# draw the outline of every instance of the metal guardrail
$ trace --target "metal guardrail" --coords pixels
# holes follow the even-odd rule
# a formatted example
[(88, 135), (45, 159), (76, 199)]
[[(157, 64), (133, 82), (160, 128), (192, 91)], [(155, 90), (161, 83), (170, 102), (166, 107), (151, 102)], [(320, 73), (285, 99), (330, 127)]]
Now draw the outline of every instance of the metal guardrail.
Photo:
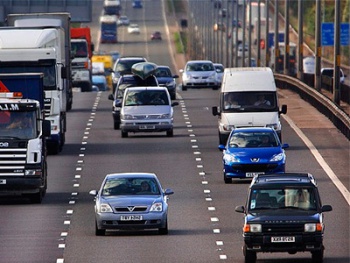
[(334, 102), (324, 95), (297, 79), (292, 77), (280, 74), (275, 73), (275, 79), (277, 87), (283, 89), (288, 89), (292, 90), (300, 95), (302, 99), (308, 102), (316, 108), (323, 114), (330, 119), (335, 126), (350, 140), (350, 117), (334, 103)]

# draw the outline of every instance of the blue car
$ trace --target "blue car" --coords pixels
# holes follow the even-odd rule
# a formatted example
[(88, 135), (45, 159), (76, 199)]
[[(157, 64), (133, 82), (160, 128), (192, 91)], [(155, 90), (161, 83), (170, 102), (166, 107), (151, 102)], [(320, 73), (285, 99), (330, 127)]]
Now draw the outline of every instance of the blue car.
[(93, 75), (92, 77), (92, 81), (93, 85), (98, 87), (99, 89), (99, 91), (106, 91), (108, 89), (107, 86), (107, 81), (105, 76), (103, 75)]
[(239, 128), (232, 130), (227, 141), (226, 145), (219, 145), (219, 150), (223, 151), (223, 168), (224, 180), (227, 184), (232, 182), (232, 179), (248, 179), (260, 174), (264, 174), (285, 173), (285, 167), (286, 157), (284, 149), (288, 148), (289, 144), (281, 144), (277, 134), (273, 128), (263, 128), (251, 127), (249, 128)]

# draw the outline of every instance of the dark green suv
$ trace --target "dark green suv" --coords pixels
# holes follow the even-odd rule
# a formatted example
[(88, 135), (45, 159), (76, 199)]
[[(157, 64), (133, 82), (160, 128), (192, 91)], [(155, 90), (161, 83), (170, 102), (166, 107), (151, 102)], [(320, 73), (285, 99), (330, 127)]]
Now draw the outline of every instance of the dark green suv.
[(311, 174), (305, 173), (287, 173), (283, 174), (261, 175), (254, 177), (250, 186), (246, 206), (236, 206), (235, 211), (240, 213), (244, 213), (245, 217), (243, 232), (244, 241), (243, 252), (246, 263), (252, 263), (256, 262), (257, 252), (287, 252), (291, 254), (308, 251), (311, 252), (313, 262), (322, 262), (324, 249), (323, 242), (324, 229), (323, 212), (327, 212), (332, 210), (331, 205), (322, 205), (315, 179)]

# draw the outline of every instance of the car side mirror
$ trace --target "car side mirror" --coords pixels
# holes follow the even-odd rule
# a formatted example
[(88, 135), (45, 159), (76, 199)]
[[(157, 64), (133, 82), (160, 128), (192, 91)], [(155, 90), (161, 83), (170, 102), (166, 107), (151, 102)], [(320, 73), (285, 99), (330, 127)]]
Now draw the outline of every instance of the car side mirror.
[(110, 100), (114, 100), (114, 95), (113, 94), (109, 94), (108, 99)]
[(236, 212), (241, 213), (245, 213), (245, 209), (244, 206), (236, 206), (235, 209)]
[(177, 102), (172, 102), (171, 106), (173, 106), (171, 107), (176, 106), (180, 104)]
[(172, 189), (168, 188), (169, 189), (165, 189), (164, 194), (166, 195), (170, 195), (174, 194), (174, 191)]
[(215, 107), (212, 107), (212, 115), (215, 116), (219, 115), (218, 107), (217, 106), (213, 106)]
[(179, 78), (179, 75), (175, 75), (171, 76), (174, 78)]
[(332, 211), (332, 206), (330, 205), (323, 205), (322, 208), (322, 212), (327, 212)]
[(93, 196), (96, 196), (97, 194), (97, 190), (92, 190), (88, 192), (90, 193), (89, 194)]
[(282, 149), (286, 149), (289, 148), (289, 144), (285, 143), (286, 144), (282, 144)]
[(226, 145), (220, 144), (218, 147), (219, 150), (222, 151), (226, 149), (225, 146)]

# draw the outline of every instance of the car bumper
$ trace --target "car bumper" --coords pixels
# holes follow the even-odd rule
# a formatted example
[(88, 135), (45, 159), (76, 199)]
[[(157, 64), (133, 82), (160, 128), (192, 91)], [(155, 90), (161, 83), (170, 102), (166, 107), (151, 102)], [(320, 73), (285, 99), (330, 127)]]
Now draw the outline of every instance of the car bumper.
[[(323, 249), (323, 238), (322, 234), (318, 234), (314, 235), (310, 234), (301, 234), (293, 235), (289, 234), (283, 235), (286, 236), (291, 236), (295, 237), (295, 242), (290, 242), (272, 243), (271, 241), (272, 235), (267, 235), (263, 235), (255, 236), (244, 236), (244, 241), (246, 245), (248, 250), (259, 252), (287, 252), (318, 251)], [(282, 234), (278, 236), (282, 236)]]
[(183, 81), (183, 85), (189, 87), (209, 87), (218, 86), (217, 82), (212, 80), (207, 80), (207, 81), (191, 79), (192, 80), (187, 80)]
[(248, 178), (252, 178), (254, 175), (259, 174), (267, 174), (284, 173), (285, 171), (285, 164), (267, 163), (262, 163), (260, 164), (249, 165), (247, 164), (238, 164), (228, 165), (224, 164), (224, 170), (223, 170), (225, 177), (230, 178), (242, 178), (240, 179)]
[(142, 220), (128, 221), (121, 221), (121, 216), (130, 216), (130, 214), (124, 214), (100, 213), (96, 213), (96, 221), (98, 229), (149, 229), (162, 228), (166, 227), (167, 221), (167, 213), (164, 212), (162, 213), (135, 214), (132, 215), (142, 216)]
[(166, 122), (143, 123), (124, 123), (122, 122), (120, 127), (122, 131), (127, 132), (157, 132), (168, 131), (173, 129), (173, 124)]

